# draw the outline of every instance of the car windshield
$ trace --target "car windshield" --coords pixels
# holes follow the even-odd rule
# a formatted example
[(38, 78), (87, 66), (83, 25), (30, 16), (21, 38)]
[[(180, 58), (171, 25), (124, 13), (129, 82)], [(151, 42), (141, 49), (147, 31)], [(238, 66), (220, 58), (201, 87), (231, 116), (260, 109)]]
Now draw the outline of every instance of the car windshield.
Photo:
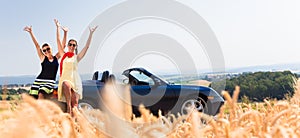
[(131, 71), (130, 74), (131, 75), (139, 81), (142, 82), (146, 82), (150, 85), (154, 85), (155, 84), (154, 80), (150, 77), (146, 75), (142, 72), (136, 71)]

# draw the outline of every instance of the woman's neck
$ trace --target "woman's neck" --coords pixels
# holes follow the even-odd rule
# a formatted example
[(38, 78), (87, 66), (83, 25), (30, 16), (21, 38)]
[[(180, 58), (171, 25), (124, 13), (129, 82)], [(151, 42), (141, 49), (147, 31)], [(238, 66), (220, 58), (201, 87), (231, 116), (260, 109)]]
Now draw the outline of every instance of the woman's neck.
[(47, 57), (51, 62), (53, 59), (53, 55), (47, 55)]
[(75, 53), (75, 51), (68, 50), (70, 51), (67, 52), (71, 53)]

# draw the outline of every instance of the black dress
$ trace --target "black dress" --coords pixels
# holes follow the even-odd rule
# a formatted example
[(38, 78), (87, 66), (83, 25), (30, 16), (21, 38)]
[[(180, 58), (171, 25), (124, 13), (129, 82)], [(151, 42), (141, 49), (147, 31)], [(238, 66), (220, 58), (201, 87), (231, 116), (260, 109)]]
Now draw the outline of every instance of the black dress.
[(42, 69), (41, 73), (38, 76), (35, 80), (32, 86), (31, 87), (29, 94), (37, 97), (39, 92), (44, 92), (48, 94), (52, 93), (55, 85), (55, 81), (59, 64), (57, 59), (56, 56), (53, 56), (53, 60), (54, 61), (50, 62), (47, 56), (45, 56), (44, 61), (41, 63)]

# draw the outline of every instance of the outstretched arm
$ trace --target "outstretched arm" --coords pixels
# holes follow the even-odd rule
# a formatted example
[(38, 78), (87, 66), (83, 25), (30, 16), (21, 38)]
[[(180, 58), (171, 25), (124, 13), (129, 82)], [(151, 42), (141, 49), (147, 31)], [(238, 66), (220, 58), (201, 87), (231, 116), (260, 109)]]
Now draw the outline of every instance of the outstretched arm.
[[(61, 41), (62, 49), (64, 50), (66, 46), (67, 37), (68, 29), (67, 27), (61, 27), (64, 32), (64, 35), (62, 43)], [(61, 57), (59, 53), (59, 51), (58, 51), (55, 56), (57, 57), (58, 60), (60, 57)], [(57, 26), (58, 24), (58, 27), (60, 27), (58, 22)], [(59, 35), (61, 34), (57, 34)], [(57, 36), (59, 37), (61, 36)]]
[(67, 32), (70, 30), (66, 27), (61, 27), (64, 32), (64, 35), (62, 43), (63, 49), (66, 47), (67, 36)]
[(89, 28), (90, 32), (88, 39), (85, 46), (77, 56), (77, 61), (79, 62), (85, 55), (90, 45), (92, 38), (93, 34), (97, 28), (99, 26), (96, 26), (92, 28)]
[(64, 51), (60, 38), (60, 34), (59, 27), (60, 29), (60, 24), (57, 19), (54, 19), (56, 26), (57, 30), (56, 28), (57, 38), (58, 53), (57, 55), (59, 55), (56, 57), (62, 57), (65, 52)]
[(38, 43), (35, 36), (32, 31), (32, 26), (26, 26), (24, 29), (24, 31), (30, 32), (29, 33), (36, 48), (37, 52), (38, 55), (42, 63), (43, 59), (44, 61), (45, 56), (42, 52), (42, 51), (39, 44)]

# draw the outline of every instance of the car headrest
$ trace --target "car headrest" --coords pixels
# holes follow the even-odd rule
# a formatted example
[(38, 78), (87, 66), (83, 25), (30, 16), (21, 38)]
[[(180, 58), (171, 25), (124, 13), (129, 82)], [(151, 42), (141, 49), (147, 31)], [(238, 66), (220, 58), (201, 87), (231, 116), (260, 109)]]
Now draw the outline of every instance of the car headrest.
[(109, 75), (109, 79), (111, 82), (115, 82), (116, 80), (115, 75), (111, 74)]
[(105, 82), (104, 83), (108, 80), (109, 76), (109, 71), (104, 71), (102, 74), (101, 82)]
[(94, 73), (92, 79), (93, 80), (98, 80), (98, 76), (99, 72), (97, 71), (95, 72)]

